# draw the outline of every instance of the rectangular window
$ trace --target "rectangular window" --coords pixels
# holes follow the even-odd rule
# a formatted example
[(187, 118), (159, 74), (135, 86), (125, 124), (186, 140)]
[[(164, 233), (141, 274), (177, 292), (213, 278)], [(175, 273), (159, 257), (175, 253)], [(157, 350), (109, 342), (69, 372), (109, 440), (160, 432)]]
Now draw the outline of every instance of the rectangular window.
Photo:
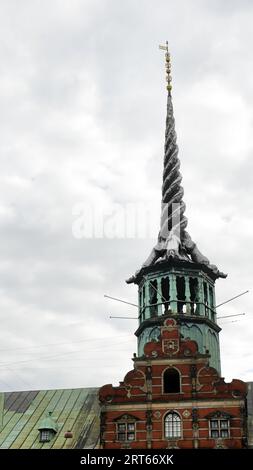
[(127, 428), (128, 431), (134, 431), (135, 430), (135, 426), (134, 423), (128, 423)]
[(227, 419), (211, 419), (210, 422), (210, 437), (215, 439), (220, 438), (229, 438), (230, 436), (229, 430), (230, 426), (229, 420)]
[(118, 423), (117, 426), (117, 440), (122, 442), (125, 441), (134, 441), (135, 439), (135, 423), (133, 422), (127, 422), (123, 423)]
[(124, 433), (126, 429), (126, 424), (118, 424), (118, 431), (121, 432), (123, 431)]
[(221, 429), (225, 429), (223, 428), (227, 429), (228, 427), (228, 420), (222, 420), (221, 419), (220, 424)]
[(49, 442), (51, 438), (51, 434), (50, 430), (41, 430), (40, 433), (40, 442)]

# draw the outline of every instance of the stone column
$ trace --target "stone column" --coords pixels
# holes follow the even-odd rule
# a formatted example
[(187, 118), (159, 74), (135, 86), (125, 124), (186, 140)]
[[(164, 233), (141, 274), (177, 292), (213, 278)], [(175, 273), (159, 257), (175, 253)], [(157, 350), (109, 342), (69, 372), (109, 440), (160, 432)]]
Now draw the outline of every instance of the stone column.
[(177, 313), (177, 291), (176, 280), (176, 276), (175, 274), (171, 274), (170, 277), (170, 308), (172, 312), (173, 313)]
[(199, 301), (197, 312), (198, 310), (198, 314), (202, 316), (205, 316), (204, 296), (204, 291), (203, 280), (202, 278), (198, 278), (198, 303)]
[(141, 324), (143, 320), (142, 319), (143, 302), (143, 288), (141, 287), (139, 287), (139, 293), (138, 291), (139, 298), (138, 296), (139, 300), (138, 304), (139, 306), (139, 315), (138, 320), (139, 318), (139, 324)]
[(191, 307), (190, 300), (191, 302), (190, 294), (190, 290), (189, 277), (187, 276), (185, 276), (185, 294), (186, 310), (186, 314), (191, 314)]
[(143, 287), (142, 304), (143, 307), (142, 312), (142, 321), (144, 321), (148, 316), (148, 307), (145, 306), (149, 304), (148, 299), (148, 294), (146, 282), (144, 282)]
[(207, 308), (208, 313), (208, 317), (211, 321), (212, 317), (211, 319), (211, 313), (210, 306), (211, 308), (210, 295), (209, 289), (209, 285), (207, 282), (207, 298), (208, 310)]
[(216, 305), (216, 301), (215, 292), (215, 287), (212, 288), (213, 294), (213, 303), (214, 319), (215, 323), (217, 323), (216, 316), (216, 307), (215, 309)]
[(157, 309), (157, 315), (160, 316), (163, 314), (162, 307), (162, 291), (161, 282), (161, 278), (157, 278), (157, 304), (158, 302)]

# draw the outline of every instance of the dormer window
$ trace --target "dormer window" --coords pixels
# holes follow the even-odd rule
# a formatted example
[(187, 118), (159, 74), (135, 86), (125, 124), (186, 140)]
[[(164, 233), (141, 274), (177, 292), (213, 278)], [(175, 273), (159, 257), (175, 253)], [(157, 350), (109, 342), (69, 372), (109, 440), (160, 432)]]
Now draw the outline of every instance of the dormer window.
[(50, 441), (54, 435), (54, 434), (51, 430), (45, 429), (41, 430), (40, 431), (40, 442), (50, 442)]
[(52, 412), (48, 412), (46, 417), (42, 420), (38, 429), (39, 429), (40, 435), (39, 441), (42, 443), (50, 442), (54, 437), (57, 432), (58, 428), (57, 424), (53, 418), (52, 416)]

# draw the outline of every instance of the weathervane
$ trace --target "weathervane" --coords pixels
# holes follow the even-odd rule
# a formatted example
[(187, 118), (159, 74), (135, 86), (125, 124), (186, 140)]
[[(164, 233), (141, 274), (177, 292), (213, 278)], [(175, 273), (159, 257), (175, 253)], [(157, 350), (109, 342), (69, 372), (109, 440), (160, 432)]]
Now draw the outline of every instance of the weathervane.
[(170, 92), (172, 88), (171, 83), (172, 80), (171, 75), (171, 67), (170, 54), (168, 48), (168, 41), (166, 41), (166, 46), (160, 45), (159, 44), (159, 49), (166, 51), (165, 54), (165, 62), (166, 72), (167, 90)]

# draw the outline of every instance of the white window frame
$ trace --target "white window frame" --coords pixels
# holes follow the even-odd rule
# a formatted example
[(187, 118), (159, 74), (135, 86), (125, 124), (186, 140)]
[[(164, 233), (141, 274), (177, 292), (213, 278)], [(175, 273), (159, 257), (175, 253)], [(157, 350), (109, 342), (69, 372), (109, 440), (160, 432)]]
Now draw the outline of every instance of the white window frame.
[[(127, 442), (127, 443), (136, 441), (136, 422), (133, 420), (129, 420), (125, 419), (127, 420), (118, 421), (116, 424), (116, 438), (118, 442), (123, 442), (121, 443)], [(125, 439), (120, 439), (118, 435), (124, 435)], [(122, 428), (124, 425), (124, 429), (120, 429), (120, 425)], [(130, 435), (134, 437), (133, 439), (128, 437), (130, 437)], [(133, 427), (133, 429), (130, 428)]]
[[(229, 418), (221, 417), (214, 417), (209, 419), (209, 437), (213, 439), (229, 439), (230, 437), (230, 420)], [(222, 436), (222, 431), (227, 431), (228, 436)], [(213, 422), (216, 421), (217, 423), (217, 427), (212, 427), (212, 422)], [(227, 426), (226, 427), (222, 427), (221, 422), (226, 422), (227, 424)], [(216, 431), (218, 435), (213, 437), (212, 432)]]
[[(172, 440), (181, 439), (182, 437), (182, 419), (178, 412), (171, 410), (164, 416), (164, 438), (167, 440)], [(170, 416), (172, 416), (172, 420), (170, 422), (167, 418)], [(169, 423), (171, 423), (171, 430), (169, 424)], [(178, 419), (173, 419), (173, 417), (176, 418)]]
[(40, 430), (40, 442), (44, 443), (49, 442), (52, 438), (52, 431), (49, 429), (44, 429)]

